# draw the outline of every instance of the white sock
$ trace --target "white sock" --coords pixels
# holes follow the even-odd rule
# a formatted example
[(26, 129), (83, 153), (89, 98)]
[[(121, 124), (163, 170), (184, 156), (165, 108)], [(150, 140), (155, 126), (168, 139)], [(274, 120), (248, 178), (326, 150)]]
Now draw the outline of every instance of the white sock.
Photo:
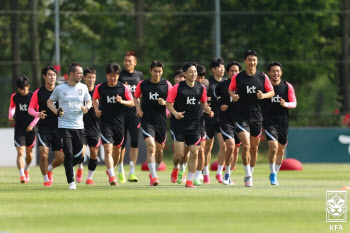
[(124, 173), (123, 163), (119, 164), (118, 165), (118, 173)]
[(187, 165), (185, 162), (184, 164), (180, 164), (180, 169), (181, 171), (185, 171)]
[(24, 171), (29, 171), (29, 168), (30, 164), (25, 164)]
[(186, 179), (192, 181), (195, 174), (195, 173), (188, 172), (188, 179)]
[(205, 166), (204, 165), (203, 174), (204, 175), (209, 175), (209, 165)]
[(160, 164), (156, 163), (156, 165), (155, 170), (158, 171), (158, 169), (160, 166)]
[(25, 176), (23, 167), (22, 169), (18, 169), (20, 174), (20, 176)]
[(230, 174), (230, 167), (232, 166), (225, 166), (225, 174)]
[(135, 173), (135, 169), (134, 162), (132, 161), (130, 161), (130, 174), (131, 174)]
[(148, 163), (148, 167), (151, 174), (152, 178), (157, 177), (155, 167), (156, 167), (156, 163)]
[(174, 165), (174, 169), (176, 169), (176, 170), (180, 168), (180, 167), (179, 163), (178, 165)]
[(43, 178), (44, 178), (44, 182), (46, 182), (50, 181), (48, 177), (48, 175), (44, 175)]
[(244, 165), (245, 175), (247, 177), (252, 176), (251, 169), (250, 170), (250, 165), (248, 164), (249, 165)]
[(89, 170), (88, 169), (87, 180), (92, 179), (94, 172), (95, 171), (91, 171)]
[(217, 174), (222, 174), (223, 168), (225, 166), (222, 165), (218, 165), (217, 170)]
[(252, 175), (255, 167), (250, 167), (251, 175)]
[(48, 167), (48, 170), (49, 172), (53, 171), (54, 168), (53, 168), (51, 163)]
[(275, 163), (271, 164), (269, 162), (270, 173), (276, 173), (275, 168), (276, 163), (275, 165)]
[(83, 163), (79, 163), (81, 164), (78, 164), (78, 169), (81, 169), (82, 171), (83, 167)]
[(196, 170), (194, 178), (194, 180), (198, 180), (202, 172), (203, 171)]
[(115, 176), (114, 169), (115, 168), (111, 168), (109, 169), (108, 170), (109, 176), (111, 177)]
[(280, 169), (281, 165), (279, 165), (275, 164), (275, 169), (276, 173), (278, 173)]

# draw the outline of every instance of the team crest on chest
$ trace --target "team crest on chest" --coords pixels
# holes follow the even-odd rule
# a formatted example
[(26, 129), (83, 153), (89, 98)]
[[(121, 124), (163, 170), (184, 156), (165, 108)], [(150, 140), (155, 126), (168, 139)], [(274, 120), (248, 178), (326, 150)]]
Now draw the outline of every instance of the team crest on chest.
[(82, 95), (82, 89), (78, 89), (78, 94), (81, 95)]

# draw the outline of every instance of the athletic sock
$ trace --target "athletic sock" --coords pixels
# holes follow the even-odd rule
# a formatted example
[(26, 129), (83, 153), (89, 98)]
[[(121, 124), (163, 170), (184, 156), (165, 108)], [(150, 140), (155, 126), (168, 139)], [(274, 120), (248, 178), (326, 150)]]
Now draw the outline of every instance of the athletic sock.
[(50, 181), (48, 177), (48, 175), (44, 175), (43, 178), (44, 178), (44, 182), (46, 182)]
[(225, 166), (221, 165), (218, 165), (217, 170), (217, 174), (221, 174), (222, 176), (223, 167)]
[(225, 174), (229, 174), (230, 176), (230, 167), (232, 166), (225, 166)]
[(92, 179), (94, 172), (95, 171), (88, 170), (87, 179), (87, 180)]
[(251, 175), (253, 174), (254, 170), (255, 167), (250, 167)]
[(135, 173), (135, 169), (134, 162), (132, 161), (130, 161), (130, 174), (131, 174)]
[(157, 177), (155, 167), (156, 167), (156, 163), (148, 163), (148, 167), (151, 174), (152, 178)]
[(25, 176), (24, 169), (22, 168), (20, 169), (18, 169), (20, 174), (20, 176)]
[(203, 171), (196, 170), (194, 178), (194, 180), (198, 180), (202, 172)]
[(248, 177), (252, 176), (251, 169), (250, 170), (250, 165), (248, 164), (249, 165), (244, 165), (245, 175), (247, 177)]
[(115, 168), (111, 168), (109, 169), (108, 170), (109, 176), (111, 177), (115, 176), (114, 169)]
[(274, 163), (270, 164), (269, 162), (270, 173), (276, 173), (275, 169), (275, 165), (277, 164)]
[(123, 163), (119, 164), (118, 165), (118, 173), (124, 173)]
[(188, 172), (188, 179), (186, 179), (192, 181), (195, 174), (195, 173)]
[(158, 169), (160, 166), (160, 164), (156, 163), (156, 165), (155, 170), (158, 171)]
[(203, 175), (209, 175), (209, 165), (205, 166), (204, 165), (203, 171)]
[(24, 171), (28, 171), (29, 169), (30, 164), (25, 164)]
[(187, 164), (188, 163), (183, 163), (185, 164), (180, 164), (180, 169), (181, 171), (185, 171)]
[(280, 169), (281, 165), (279, 165), (275, 164), (275, 169), (276, 173), (278, 173)]
[(81, 169), (82, 171), (83, 167), (83, 163), (79, 163), (78, 165), (78, 169)]
[(174, 169), (176, 169), (176, 170), (180, 168), (180, 167), (179, 163), (178, 165), (174, 165)]
[(48, 170), (49, 172), (53, 171), (54, 168), (53, 168), (51, 163), (48, 167)]

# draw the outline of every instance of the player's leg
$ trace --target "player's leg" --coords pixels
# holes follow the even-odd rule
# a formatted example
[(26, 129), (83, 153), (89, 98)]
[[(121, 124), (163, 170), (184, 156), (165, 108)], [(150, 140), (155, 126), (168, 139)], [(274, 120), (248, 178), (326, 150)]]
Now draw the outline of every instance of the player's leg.
[(20, 181), (21, 183), (25, 183), (26, 181), (24, 170), (25, 163), (24, 162), (24, 156), (26, 148), (24, 145), (22, 146), (16, 146), (17, 154), (17, 159), (16, 161), (19, 173), (20, 173)]
[(64, 155), (62, 147), (62, 142), (59, 133), (58, 129), (56, 129), (50, 136), (50, 144), (52, 148), (52, 151), (54, 151), (55, 156), (52, 162), (47, 168), (47, 174), (49, 179), (52, 184), (53, 180), (53, 170), (57, 167), (64, 163)]
[(89, 144), (90, 157), (88, 165), (88, 172), (86, 182), (86, 184), (91, 185), (95, 185), (95, 183), (93, 181), (93, 175), (97, 166), (98, 161), (97, 160), (99, 148), (102, 142), (99, 136), (95, 136), (91, 137), (90, 136), (86, 137), (86, 138), (88, 146)]
[[(82, 180), (83, 170), (84, 169), (83, 165), (84, 159), (82, 163), (78, 163), (77, 165), (76, 180), (79, 184)], [(84, 136), (84, 142), (82, 152), (83, 158), (86, 152), (86, 147), (85, 140), (86, 140)]]
[(235, 126), (234, 132), (235, 146), (234, 150), (233, 159), (231, 165), (231, 175), (232, 173), (235, 169), (237, 162), (238, 158), (239, 150), (241, 146), (241, 144), (242, 144), (237, 132), (237, 128)]
[[(185, 146), (185, 142), (183, 141), (174, 141), (174, 152), (175, 150), (173, 157), (173, 161), (174, 167), (173, 171), (171, 175), (171, 179), (172, 183), (173, 183), (177, 182), (179, 170), (179, 165), (181, 161), (184, 156), (185, 150), (184, 152)], [(181, 140), (183, 139), (179, 139), (177, 140)]]
[(30, 179), (29, 170), (29, 168), (33, 159), (33, 149), (36, 141), (36, 137), (35, 132), (34, 130), (26, 134), (26, 155), (25, 159), (24, 172), (26, 180), (26, 183), (28, 183)]
[(253, 174), (254, 169), (257, 161), (258, 155), (258, 148), (260, 143), (260, 139), (262, 132), (262, 122), (251, 122), (250, 124), (249, 122), (250, 130), (250, 149), (251, 163), (250, 161), (251, 173)]
[(184, 151), (184, 155), (180, 162), (180, 166), (177, 181), (177, 183), (180, 184), (183, 182), (186, 182), (185, 172), (189, 158), (189, 146), (185, 145)]
[(73, 135), (71, 130), (67, 129), (60, 128), (59, 130), (62, 142), (63, 142), (62, 146), (65, 157), (64, 162), (65, 170), (67, 181), (69, 185), (69, 189), (76, 189), (76, 186), (74, 180), (74, 172), (73, 163), (74, 158), (73, 149)]
[(223, 181), (223, 184), (228, 185), (233, 185), (233, 184), (230, 177), (231, 164), (232, 164), (234, 150), (235, 146), (235, 142), (233, 137), (225, 140), (226, 147), (225, 156), (225, 173)]
[(44, 186), (51, 186), (51, 180), (49, 179), (48, 172), (48, 161), (49, 147), (43, 146), (39, 146), (39, 151), (40, 155), (39, 164), (43, 177), (44, 181)]
[(128, 125), (130, 137), (130, 149), (129, 153), (130, 165), (130, 169), (128, 181), (132, 182), (136, 182), (139, 180), (138, 179), (135, 173), (135, 167), (137, 163), (138, 155), (138, 144), (139, 140), (140, 124), (140, 120), (139, 118), (135, 116), (132, 120), (131, 118), (129, 125)]
[(282, 164), (284, 157), (284, 152), (288, 142), (288, 129), (286, 130), (279, 130), (278, 135), (278, 147), (277, 154), (276, 166), (275, 168), (277, 174)]
[(217, 137), (219, 142), (220, 147), (218, 155), (218, 164), (216, 178), (220, 184), (223, 180), (222, 173), (225, 161), (226, 154), (225, 153), (226, 149), (226, 145), (223, 138), (221, 131), (220, 133), (217, 133)]
[(190, 145), (189, 146), (190, 152), (190, 156), (188, 164), (188, 177), (186, 183), (186, 187), (190, 187), (191, 188), (195, 187), (193, 183), (193, 179), (196, 171), (198, 158), (198, 151), (200, 146), (198, 144), (199, 144), (199, 140), (197, 144), (196, 144), (188, 143), (193, 145)]
[(199, 150), (198, 151), (198, 161), (196, 170), (193, 183), (197, 186), (201, 186), (203, 184), (200, 181), (200, 177), (202, 173), (202, 171), (204, 167), (204, 159), (205, 161), (204, 154), (204, 150), (206, 141), (205, 138), (202, 137), (202, 138)]
[(147, 147), (147, 157), (146, 159), (147, 163), (150, 173), (150, 185), (153, 186), (157, 186), (159, 183), (158, 177), (156, 173), (156, 160), (155, 155), (156, 147), (154, 138), (152, 136), (148, 136), (150, 137), (145, 138), (145, 142)]
[[(207, 139), (205, 144), (204, 153), (204, 163), (203, 176), (204, 178), (203, 183), (210, 183), (209, 172), (209, 168), (211, 157), (211, 151), (213, 147), (214, 141), (214, 137), (211, 138), (211, 139)], [(207, 137), (208, 138), (208, 134)]]
[(250, 134), (246, 129), (239, 132), (239, 138), (241, 139), (242, 145), (241, 155), (244, 168), (245, 172), (245, 177), (244, 179), (246, 187), (251, 187), (252, 185), (252, 181), (251, 176), (252, 176), (250, 168)]
[(112, 153), (113, 155), (113, 143), (105, 143), (103, 144), (105, 156), (105, 164), (107, 169), (106, 173), (109, 177), (109, 181), (110, 185), (116, 185), (118, 184), (117, 181), (114, 171), (114, 169), (113, 162), (114, 164)]

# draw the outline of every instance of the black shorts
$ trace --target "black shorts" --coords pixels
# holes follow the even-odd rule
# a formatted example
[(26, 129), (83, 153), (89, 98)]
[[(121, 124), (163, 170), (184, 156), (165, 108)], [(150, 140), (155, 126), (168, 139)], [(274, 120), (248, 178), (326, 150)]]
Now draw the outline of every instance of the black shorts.
[(140, 122), (140, 118), (138, 117), (134, 114), (130, 114), (130, 115), (124, 117), (124, 141), (122, 145), (123, 149), (125, 147), (127, 139), (127, 132), (129, 132), (130, 138), (130, 146), (133, 148), (137, 148), (138, 146), (139, 138), (140, 126), (141, 126)]
[(39, 142), (39, 146), (49, 147), (51, 146), (52, 151), (61, 151), (62, 149), (62, 143), (60, 135), (59, 130), (55, 128), (56, 129), (40, 129), (40, 127), (39, 126), (38, 136)]
[(197, 132), (190, 131), (186, 132), (178, 132), (175, 130), (176, 131), (171, 131), (172, 136), (174, 141), (183, 142), (188, 146), (195, 145), (199, 145), (201, 141), (201, 135), (199, 131)]
[(113, 145), (118, 147), (122, 146), (122, 144), (124, 140), (124, 128), (122, 127), (114, 127), (102, 126), (101, 124), (101, 134), (102, 144), (108, 144), (113, 143)]
[(210, 122), (206, 121), (205, 123), (205, 127), (206, 131), (205, 129), (207, 135), (207, 139), (212, 139), (215, 135), (217, 133), (221, 133), (220, 128), (220, 122)]
[(238, 133), (242, 132), (246, 132), (250, 133), (251, 136), (257, 137), (261, 137), (262, 131), (262, 122), (259, 121), (255, 122), (237, 121), (236, 124)]
[(142, 131), (144, 138), (145, 139), (149, 137), (153, 137), (157, 143), (164, 144), (166, 141), (167, 132), (167, 128), (165, 127), (156, 127), (151, 124), (147, 123), (146, 121), (142, 121), (141, 123)]
[(73, 129), (59, 128), (59, 131), (62, 142), (63, 151), (65, 155), (69, 153), (67, 152), (73, 153), (73, 158), (76, 158), (82, 155), (84, 138), (84, 129)]
[(288, 139), (288, 129), (282, 130), (281, 130), (276, 127), (272, 126), (268, 126), (265, 128), (265, 132), (267, 140), (268, 141), (273, 140), (277, 141), (282, 145), (287, 145)]
[(16, 147), (25, 146), (31, 148), (33, 148), (35, 144), (36, 138), (36, 134), (35, 130), (30, 131), (32, 132), (15, 132), (14, 139), (15, 148)]
[(220, 128), (224, 141), (228, 139), (232, 139), (232, 137), (235, 141), (235, 144), (240, 146), (241, 142), (237, 132), (237, 129), (233, 122), (232, 121), (232, 125), (231, 123), (221, 124)]
[(83, 144), (86, 146), (98, 148), (102, 143), (100, 135), (90, 136), (84, 135), (84, 140)]

